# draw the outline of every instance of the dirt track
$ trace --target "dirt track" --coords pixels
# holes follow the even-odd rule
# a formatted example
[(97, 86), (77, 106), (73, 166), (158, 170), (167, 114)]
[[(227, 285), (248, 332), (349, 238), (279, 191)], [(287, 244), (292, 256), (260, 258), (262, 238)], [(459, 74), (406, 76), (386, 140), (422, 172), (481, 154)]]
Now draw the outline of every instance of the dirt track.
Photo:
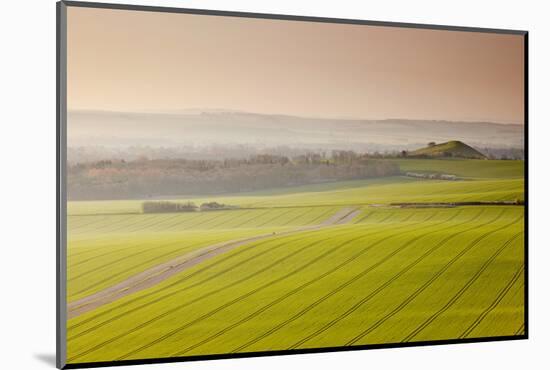
[(338, 225), (348, 223), (362, 211), (352, 207), (346, 207), (330, 217), (318, 225), (306, 226), (283, 232), (264, 234), (248, 238), (214, 244), (176, 258), (148, 269), (117, 284), (101, 291), (68, 304), (68, 319), (73, 318), (109, 303), (113, 302), (128, 295), (151, 287), (167, 279), (204, 261), (230, 251), (245, 244), (269, 238), (289, 235), (295, 233), (303, 231), (319, 229), (333, 225)]

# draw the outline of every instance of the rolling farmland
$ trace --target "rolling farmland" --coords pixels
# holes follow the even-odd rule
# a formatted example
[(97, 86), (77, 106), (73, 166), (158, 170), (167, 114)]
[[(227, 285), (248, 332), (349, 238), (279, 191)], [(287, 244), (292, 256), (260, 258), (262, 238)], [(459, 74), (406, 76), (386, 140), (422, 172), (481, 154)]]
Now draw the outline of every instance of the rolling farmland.
[(68, 323), (68, 363), (311, 348), (448, 339), (522, 335), (524, 330), (523, 294), (524, 286), (524, 207), (520, 205), (480, 205), (453, 207), (401, 208), (388, 205), (400, 202), (485, 202), (524, 200), (523, 161), (445, 160), (399, 160), (406, 170), (455, 174), (465, 178), (461, 181), (412, 179), (402, 176), (321, 184), (205, 198), (185, 197), (170, 199), (174, 201), (214, 201), (241, 207), (231, 210), (151, 214), (140, 213), (141, 200), (82, 202), (69, 203), (68, 299), (70, 303), (99, 292), (154, 266), (203, 251), (206, 247), (222, 242), (244, 240), (237, 247), (184, 269), (155, 285), (73, 317)]
[(292, 227), (310, 225), (323, 220), (337, 212), (337, 207), (302, 207), (300, 208), (283, 208), (271, 210), (238, 210), (211, 212), (205, 212), (201, 214), (162, 214), (146, 215), (142, 214), (128, 215), (69, 216), (69, 223), (71, 242), (68, 257), (68, 301), (70, 302), (116, 283), (133, 274), (182, 254), (189, 253), (202, 247), (224, 241), (234, 240), (267, 233), (284, 231)]

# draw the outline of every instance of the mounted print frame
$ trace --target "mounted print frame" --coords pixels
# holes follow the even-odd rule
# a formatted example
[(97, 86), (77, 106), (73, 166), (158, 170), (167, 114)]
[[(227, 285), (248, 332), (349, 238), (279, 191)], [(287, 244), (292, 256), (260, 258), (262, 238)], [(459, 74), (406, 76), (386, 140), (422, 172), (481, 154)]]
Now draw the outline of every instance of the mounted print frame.
[(64, 1), (57, 3), (57, 368), (74, 368), (490, 341), (528, 339), (528, 33), (524, 31), (128, 5)]

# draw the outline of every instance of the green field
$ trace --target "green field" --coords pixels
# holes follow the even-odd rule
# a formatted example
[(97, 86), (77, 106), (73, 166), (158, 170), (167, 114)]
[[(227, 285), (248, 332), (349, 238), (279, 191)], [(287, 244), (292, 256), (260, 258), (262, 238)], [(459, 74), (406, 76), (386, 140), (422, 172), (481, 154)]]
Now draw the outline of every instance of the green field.
[(69, 216), (70, 246), (68, 253), (68, 302), (73, 301), (115, 284), (147, 268), (208, 245), (296, 227), (318, 223), (334, 214), (338, 208), (334, 207), (302, 207), (294, 208), (236, 210), (197, 213), (149, 214), (101, 215)]
[[(483, 337), (521, 335), (524, 330), (524, 206), (501, 205), (442, 208), (396, 208), (387, 205), (399, 202), (509, 201), (524, 199), (523, 161), (457, 160), (412, 160), (399, 160), (403, 171), (450, 173), (465, 178), (461, 181), (424, 180), (401, 177), (331, 183), (205, 198), (179, 197), (176, 201), (215, 201), (241, 207), (235, 210), (184, 213), (144, 214), (140, 212), (141, 201), (69, 202), (68, 299), (70, 303), (118, 283), (150, 267), (216, 243), (268, 234), (267, 238), (249, 243), (200, 263), (149, 288), (129, 295), (68, 320), (68, 363), (212, 354)], [(347, 208), (358, 210), (342, 225), (326, 222)]]
[(501, 161), (503, 160), (477, 160), (455, 159), (442, 160), (440, 159), (402, 159), (396, 160), (403, 172), (411, 171), (431, 173), (445, 173), (467, 178), (516, 178), (523, 179), (524, 173), (524, 165), (523, 161), (513, 160)]

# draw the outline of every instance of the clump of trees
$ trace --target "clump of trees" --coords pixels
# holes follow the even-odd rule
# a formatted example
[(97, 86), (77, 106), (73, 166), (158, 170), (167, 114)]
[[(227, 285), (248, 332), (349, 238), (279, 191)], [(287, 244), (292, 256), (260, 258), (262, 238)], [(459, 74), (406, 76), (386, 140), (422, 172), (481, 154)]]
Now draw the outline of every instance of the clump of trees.
[(192, 202), (185, 202), (185, 203), (166, 201), (147, 201), (142, 203), (142, 209), (143, 213), (158, 213), (181, 212), (194, 212), (199, 208)]
[(194, 202), (184, 202), (162, 201), (146, 201), (142, 203), (142, 209), (143, 213), (161, 213), (184, 212), (207, 211), (217, 210), (232, 209), (238, 208), (239, 207), (216, 202), (215, 201), (202, 203), (199, 208)]
[(210, 202), (202, 203), (200, 207), (201, 211), (217, 210), (238, 208), (237, 206), (225, 205), (227, 204), (220, 203), (213, 201), (214, 202)]
[(461, 180), (463, 179), (456, 176), (457, 175), (438, 173), (422, 173), (406, 172), (405, 175), (409, 177), (421, 178), (426, 179), (444, 180), (453, 181)]

